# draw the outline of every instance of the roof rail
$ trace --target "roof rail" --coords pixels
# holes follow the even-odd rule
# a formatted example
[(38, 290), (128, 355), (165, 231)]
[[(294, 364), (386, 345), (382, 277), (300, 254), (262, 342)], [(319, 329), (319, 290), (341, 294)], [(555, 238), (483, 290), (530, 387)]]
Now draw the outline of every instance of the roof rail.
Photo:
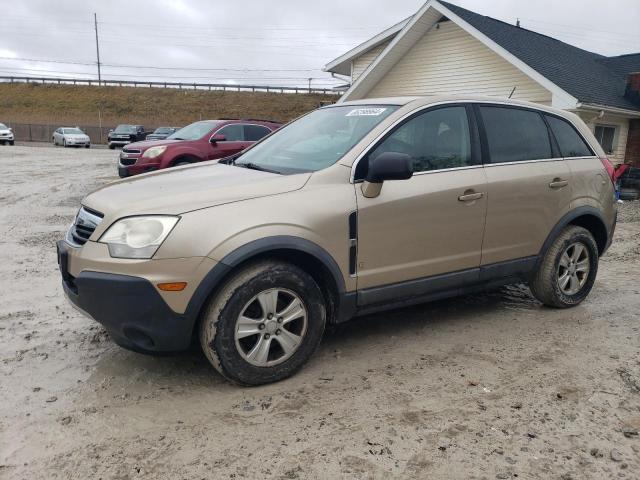
[(266, 119), (250, 118), (221, 118), (218, 120), (225, 121), (257, 121), (264, 122), (277, 123), (279, 124), (284, 123), (282, 121)]

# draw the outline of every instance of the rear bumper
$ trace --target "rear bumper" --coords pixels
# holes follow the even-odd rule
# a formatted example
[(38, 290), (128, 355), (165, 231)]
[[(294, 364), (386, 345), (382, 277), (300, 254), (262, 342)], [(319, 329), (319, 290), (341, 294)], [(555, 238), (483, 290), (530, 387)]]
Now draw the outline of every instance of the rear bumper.
[(144, 353), (182, 351), (190, 347), (196, 315), (176, 313), (164, 300), (149, 280), (135, 276), (91, 271), (82, 271), (75, 278), (68, 271), (70, 248), (63, 240), (57, 243), (59, 268), (62, 276), (62, 284), (65, 294), (71, 303), (87, 316), (103, 325), (115, 342), (125, 348)]

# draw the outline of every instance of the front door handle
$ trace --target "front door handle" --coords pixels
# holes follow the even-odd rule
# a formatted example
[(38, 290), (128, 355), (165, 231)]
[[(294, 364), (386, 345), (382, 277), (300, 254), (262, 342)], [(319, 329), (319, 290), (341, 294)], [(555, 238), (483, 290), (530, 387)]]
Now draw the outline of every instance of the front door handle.
[(568, 180), (564, 180), (560, 178), (555, 178), (549, 185), (550, 188), (555, 189), (563, 188), (569, 185), (569, 181)]
[(458, 200), (462, 202), (471, 202), (476, 201), (484, 197), (484, 193), (480, 192), (476, 193), (467, 193), (466, 191), (463, 195), (458, 197)]

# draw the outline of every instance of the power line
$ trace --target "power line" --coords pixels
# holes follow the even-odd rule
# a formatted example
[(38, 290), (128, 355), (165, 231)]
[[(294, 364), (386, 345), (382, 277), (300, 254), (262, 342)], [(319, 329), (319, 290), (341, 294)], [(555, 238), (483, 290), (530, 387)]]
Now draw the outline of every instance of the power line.
[[(229, 68), (176, 67), (146, 66), (136, 65), (116, 64), (100, 63), (104, 67), (136, 69), (148, 69), (171, 70), (200, 71), (219, 71), (242, 72), (319, 72), (322, 70), (316, 69), (257, 69), (239, 68), (240, 69)], [(20, 61), (46, 63), (77, 65), (94, 66), (96, 62), (84, 62), (60, 60), (51, 60), (27, 58), (0, 56), (0, 60)]]

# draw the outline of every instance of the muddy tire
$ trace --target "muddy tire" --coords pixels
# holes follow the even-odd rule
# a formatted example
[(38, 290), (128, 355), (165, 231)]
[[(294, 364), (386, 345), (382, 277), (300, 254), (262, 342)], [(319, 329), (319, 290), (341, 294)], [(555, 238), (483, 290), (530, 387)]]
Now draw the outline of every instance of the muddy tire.
[(200, 342), (205, 355), (214, 367), (226, 378), (240, 385), (253, 386), (279, 381), (292, 375), (305, 364), (318, 347), (324, 331), (326, 315), (323, 294), (312, 277), (295, 265), (275, 261), (263, 261), (247, 266), (233, 275), (213, 297), (203, 313), (199, 331)]
[(558, 308), (568, 308), (580, 304), (590, 293), (597, 275), (599, 256), (598, 247), (591, 233), (582, 227), (574, 226), (567, 226), (555, 240), (545, 254), (530, 282), (530, 288), (533, 296), (547, 306)]

